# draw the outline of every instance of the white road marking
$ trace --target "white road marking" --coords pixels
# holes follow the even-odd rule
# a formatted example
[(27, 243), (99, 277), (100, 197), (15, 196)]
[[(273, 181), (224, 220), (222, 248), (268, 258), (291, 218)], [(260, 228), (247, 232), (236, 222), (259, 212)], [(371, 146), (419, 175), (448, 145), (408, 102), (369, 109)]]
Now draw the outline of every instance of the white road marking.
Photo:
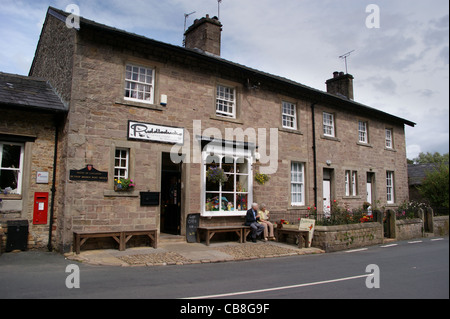
[(429, 240), (431, 241), (442, 241), (445, 239), (443, 238), (438, 238), (434, 239)]
[(421, 240), (417, 241), (413, 241), (407, 243), (409, 244), (414, 244), (421, 243), (424, 241), (419, 241)]
[(382, 248), (386, 248), (398, 246), (398, 244), (388, 244), (390, 245), (380, 246)]
[(263, 289), (247, 291), (221, 294), (204, 296), (187, 298), (182, 299), (191, 299), (193, 300), (198, 299), (202, 299), (221, 298), (242, 295), (254, 294), (261, 293), (275, 291), (306, 287), (326, 284), (339, 282), (369, 277), (374, 275), (372, 274), (366, 274), (362, 275), (337, 279), (308, 283), (295, 285), (279, 287)]
[(362, 249), (357, 249), (345, 251), (346, 253), (350, 253), (364, 251), (368, 250), (368, 248), (360, 248)]

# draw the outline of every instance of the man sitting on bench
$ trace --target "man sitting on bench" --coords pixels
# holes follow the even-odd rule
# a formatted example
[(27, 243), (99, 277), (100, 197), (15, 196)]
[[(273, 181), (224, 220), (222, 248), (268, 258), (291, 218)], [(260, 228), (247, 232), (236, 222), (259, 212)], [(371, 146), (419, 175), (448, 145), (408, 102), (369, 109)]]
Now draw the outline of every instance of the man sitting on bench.
[(250, 227), (252, 230), (252, 242), (256, 244), (256, 237), (263, 233), (264, 229), (264, 226), (258, 223), (259, 217), (257, 217), (258, 213), (258, 204), (253, 202), (252, 207), (252, 208), (248, 210), (246, 216), (245, 225)]

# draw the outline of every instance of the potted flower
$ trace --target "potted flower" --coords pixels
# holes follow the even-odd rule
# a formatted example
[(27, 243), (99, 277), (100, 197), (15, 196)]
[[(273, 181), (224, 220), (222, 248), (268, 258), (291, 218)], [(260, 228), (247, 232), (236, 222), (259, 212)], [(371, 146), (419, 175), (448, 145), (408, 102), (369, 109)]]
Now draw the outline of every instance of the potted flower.
[(212, 166), (208, 168), (206, 172), (206, 176), (209, 182), (215, 183), (219, 183), (223, 186), (224, 183), (228, 181), (228, 176), (227, 176), (222, 168), (216, 166)]
[(122, 192), (129, 191), (134, 189), (135, 185), (132, 179), (119, 178), (114, 180), (114, 190), (117, 192)]

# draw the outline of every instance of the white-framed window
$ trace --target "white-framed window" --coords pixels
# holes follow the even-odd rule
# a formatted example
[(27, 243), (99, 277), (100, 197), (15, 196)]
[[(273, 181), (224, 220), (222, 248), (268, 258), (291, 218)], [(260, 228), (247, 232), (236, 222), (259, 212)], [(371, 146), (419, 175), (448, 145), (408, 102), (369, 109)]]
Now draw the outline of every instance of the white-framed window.
[(393, 149), (393, 134), (392, 129), (386, 129), (385, 132), (386, 137), (385, 140), (385, 144), (386, 148), (391, 149)]
[(305, 205), (304, 179), (304, 163), (296, 162), (292, 162), (291, 165), (291, 206), (301, 206)]
[(297, 129), (297, 109), (296, 104), (295, 104), (288, 102), (284, 102), (283, 100), (282, 105), (282, 124), (283, 128), (293, 129)]
[[(246, 212), (251, 206), (253, 198), (253, 184), (252, 157), (249, 151), (227, 148), (220, 150), (221, 146), (216, 148), (208, 146), (202, 154), (203, 170), (203, 177), (202, 216), (208, 217), (231, 216), (244, 216)], [(207, 175), (208, 169), (217, 167), (223, 170), (228, 179), (223, 185), (208, 180)]]
[(352, 174), (352, 178), (351, 182), (352, 186), (352, 194), (353, 196), (357, 196), (358, 195), (357, 188), (357, 171), (353, 171)]
[(0, 141), (0, 189), (2, 193), (7, 195), (10, 194), (20, 195), (22, 191), (23, 160), (24, 156), (24, 144), (17, 143), (3, 142)]
[(216, 115), (232, 118), (236, 118), (236, 92), (235, 88), (225, 86), (221, 85), (217, 85), (216, 102)]
[(392, 171), (387, 171), (386, 174), (386, 187), (387, 203), (390, 204), (394, 204), (395, 201), (394, 196), (394, 172)]
[(361, 121), (359, 121), (358, 124), (359, 142), (362, 143), (368, 143), (368, 131), (367, 122)]
[(130, 154), (129, 149), (116, 148), (115, 153), (114, 174), (114, 179), (118, 179), (122, 178), (127, 179), (129, 178), (129, 160)]
[(335, 133), (334, 114), (329, 113), (325, 112), (323, 114), (323, 132), (325, 136), (334, 137), (335, 137)]
[(349, 170), (345, 171), (345, 196), (357, 196), (357, 171), (352, 171)]
[(124, 96), (125, 100), (130, 100), (152, 104), (154, 103), (154, 69), (130, 64), (126, 64), (125, 90), (125, 94)]
[(350, 196), (350, 179), (351, 171), (347, 171), (349, 170), (345, 171), (345, 196)]

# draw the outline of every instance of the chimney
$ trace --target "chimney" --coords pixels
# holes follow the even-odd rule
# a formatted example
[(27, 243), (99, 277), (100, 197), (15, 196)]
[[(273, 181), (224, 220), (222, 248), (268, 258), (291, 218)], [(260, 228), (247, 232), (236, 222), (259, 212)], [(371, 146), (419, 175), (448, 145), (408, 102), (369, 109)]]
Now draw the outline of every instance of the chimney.
[(353, 81), (354, 77), (350, 74), (344, 74), (344, 72), (333, 72), (333, 78), (326, 81), (327, 88), (327, 92), (339, 96), (343, 96), (351, 100), (354, 100), (353, 85)]
[(220, 56), (221, 50), (221, 39), (222, 25), (217, 17), (210, 18), (208, 14), (206, 17), (200, 19), (196, 19), (193, 24), (185, 33), (185, 47), (191, 49), (199, 49), (205, 52), (218, 56)]

